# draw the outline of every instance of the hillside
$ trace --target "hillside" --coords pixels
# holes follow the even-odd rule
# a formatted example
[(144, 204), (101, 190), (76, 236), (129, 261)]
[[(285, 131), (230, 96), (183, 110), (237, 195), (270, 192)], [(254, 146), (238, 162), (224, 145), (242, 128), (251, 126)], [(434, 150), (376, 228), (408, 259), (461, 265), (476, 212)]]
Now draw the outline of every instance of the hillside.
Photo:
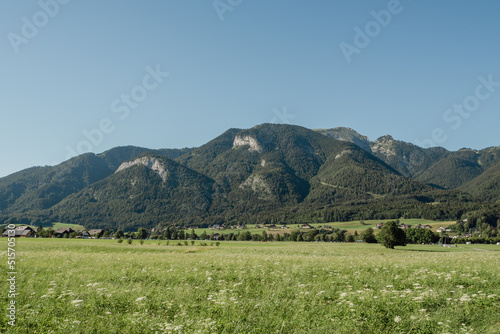
[(65, 222), (80, 223), (88, 227), (108, 227), (126, 229), (155, 225), (164, 222), (171, 222), (172, 217), (190, 220), (205, 215), (210, 206), (214, 181), (179, 164), (172, 160), (157, 154), (147, 153), (129, 162), (123, 163), (114, 174), (105, 179), (91, 185), (79, 192), (69, 196), (56, 206), (52, 208), (59, 221)]
[(474, 195), (481, 199), (495, 202), (500, 204), (500, 162), (498, 162), (483, 173), (477, 177), (466, 183), (459, 188), (464, 191), (465, 191)]
[(175, 158), (191, 150), (189, 149), (170, 149), (154, 150), (138, 147), (129, 146), (114, 148), (101, 154), (96, 155), (91, 153), (81, 155), (55, 166), (35, 167), (21, 171), (0, 179), (0, 214), (6, 214), (19, 213), (47, 209), (58, 203), (66, 197), (83, 189), (88, 186), (109, 176), (124, 162), (146, 152), (154, 152), (170, 158)]
[(500, 147), (492, 147), (481, 150), (462, 149), (454, 152), (440, 147), (422, 148), (412, 144), (396, 140), (391, 135), (385, 135), (373, 141), (351, 129), (339, 128), (314, 130), (329, 137), (351, 142), (380, 159), (403, 175), (410, 178), (445, 189), (457, 189), (480, 175), (500, 161)]
[[(397, 217), (457, 220), (466, 212), (479, 210), (498, 199), (499, 185), (498, 171), (499, 149), (493, 148), (477, 151), (465, 149), (455, 152), (450, 152), (440, 148), (425, 149), (384, 136), (372, 142), (351, 129), (343, 128), (315, 131), (298, 126), (278, 124), (263, 124), (250, 129), (230, 129), (202, 146), (191, 149), (165, 149), (155, 150), (130, 146), (115, 148), (100, 154), (85, 154), (53, 167), (37, 167), (25, 170), (0, 179), (0, 222), (46, 223), (56, 221), (94, 227), (119, 228), (129, 230), (141, 226), (153, 226), (165, 224), (197, 225), (201, 226), (216, 223), (236, 224), (240, 222), (255, 223), (266, 221), (295, 221), (318, 222), (335, 220), (386, 219)], [(458, 190), (469, 192), (473, 197)]]

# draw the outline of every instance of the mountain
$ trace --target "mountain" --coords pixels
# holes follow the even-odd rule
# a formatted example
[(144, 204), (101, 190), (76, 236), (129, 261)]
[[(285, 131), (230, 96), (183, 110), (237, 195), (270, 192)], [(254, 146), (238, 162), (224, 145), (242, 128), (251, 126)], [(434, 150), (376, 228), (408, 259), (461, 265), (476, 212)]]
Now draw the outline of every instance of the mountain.
[(481, 150), (462, 149), (458, 151), (452, 152), (440, 147), (422, 148), (412, 144), (396, 140), (391, 135), (385, 135), (373, 141), (351, 129), (341, 127), (330, 129), (320, 129), (316, 131), (330, 137), (351, 142), (380, 159), (403, 175), (410, 178), (445, 189), (459, 189), (461, 186), (479, 176), (500, 160), (500, 147), (493, 147)]
[(500, 204), (500, 162), (498, 162), (486, 170), (485, 172), (461, 186), (460, 189), (473, 195), (481, 199), (489, 201), (495, 201)]
[(403, 175), (409, 177), (415, 177), (422, 173), (439, 160), (447, 156), (449, 152), (443, 148), (421, 148), (415, 145), (401, 141), (395, 140), (392, 136), (388, 135), (383, 136), (374, 141), (370, 141), (367, 137), (361, 135), (352, 129), (340, 127), (331, 129), (320, 129), (316, 131), (332, 138), (351, 142), (385, 162)]
[(77, 192), (92, 184), (113, 174), (120, 164), (146, 152), (155, 152), (167, 157), (175, 158), (189, 151), (191, 149), (172, 149), (154, 150), (138, 147), (129, 146), (125, 147), (117, 147), (98, 155), (91, 153), (81, 155), (73, 158), (56, 166), (35, 167), (27, 169), (0, 179), (0, 214), (7, 214), (47, 209), (58, 203), (69, 195)]
[(214, 179), (221, 191), (249, 196), (252, 192), (260, 200), (294, 203), (310, 200), (309, 194), (313, 189), (317, 198), (318, 193), (331, 193), (333, 187), (338, 191), (348, 189), (383, 194), (393, 190), (404, 192), (411, 189), (402, 190), (405, 183), (412, 184), (421, 190), (424, 186), (401, 176), (397, 171), (353, 144), (332, 139), (318, 133), (302, 127), (288, 125), (264, 124), (248, 130), (231, 129), (221, 136), (208, 143), (177, 159), (182, 164)]
[(126, 229), (155, 225), (163, 221), (168, 222), (173, 217), (190, 219), (205, 214), (210, 207), (214, 181), (207, 177), (183, 166), (178, 163), (159, 154), (150, 152), (123, 163), (119, 167), (112, 175), (87, 187), (78, 193), (70, 195), (51, 209), (61, 221), (80, 222), (88, 227), (110, 227)]
[(170, 224), (206, 226), (213, 223), (256, 223), (264, 221), (326, 221), (330, 219), (383, 219), (403, 216), (417, 218), (440, 219), (459, 219), (466, 211), (477, 210), (498, 200), (500, 148), (490, 148), (479, 151), (467, 149), (451, 152), (441, 148), (423, 148), (384, 136), (372, 142), (352, 129), (343, 128), (312, 130), (298, 126), (279, 124), (263, 124), (250, 129), (230, 129), (202, 146), (190, 149), (151, 149), (129, 146), (115, 148), (100, 154), (84, 154), (52, 167), (34, 167), (0, 179), (0, 222), (46, 223), (56, 221), (81, 224), (87, 227), (105, 227), (116, 229), (133, 230), (140, 226), (149, 227)]
[(365, 136), (361, 135), (353, 129), (344, 127), (336, 127), (338, 128), (326, 129), (316, 129), (315, 131), (324, 135), (328, 137), (336, 139), (341, 141), (345, 141), (353, 143), (368, 152), (372, 154), (371, 145), (371, 141)]

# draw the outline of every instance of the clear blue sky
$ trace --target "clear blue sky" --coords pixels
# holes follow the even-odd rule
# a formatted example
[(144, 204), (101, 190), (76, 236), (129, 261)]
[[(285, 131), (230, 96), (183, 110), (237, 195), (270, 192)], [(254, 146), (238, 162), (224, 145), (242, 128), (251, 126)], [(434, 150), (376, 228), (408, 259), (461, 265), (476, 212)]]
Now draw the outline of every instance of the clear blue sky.
[[(197, 147), (232, 127), (247, 128), (266, 122), (287, 122), (311, 128), (351, 127), (373, 140), (386, 134), (414, 144), (430, 138), (434, 144), (453, 150), (463, 147), (481, 148), (500, 145), (500, 85), (481, 86), (478, 76), (500, 82), (500, 3), (496, 1), (409, 1), (338, 1), (242, 0), (220, 0), (218, 13), (211, 1), (156, 0), (144, 1), (121, 1), (73, 0), (54, 8), (54, 0), (30, 1), (5, 0), (0, 2), (0, 108), (2, 116), (0, 126), (0, 177), (31, 166), (52, 164), (66, 159), (69, 149), (89, 148), (97, 154), (115, 146), (132, 145), (154, 148)], [(468, 103), (469, 113), (445, 112), (454, 105)], [(356, 27), (372, 36), (368, 45), (355, 31)], [(377, 24), (371, 12), (388, 11), (392, 17), (381, 16)], [(85, 144), (84, 129), (93, 135), (94, 144)], [(357, 52), (345, 57), (345, 45), (357, 48)], [(166, 77), (146, 77), (158, 68)], [(133, 91), (138, 102), (124, 100)], [(107, 133), (96, 134), (100, 124)], [(44, 13), (40, 4), (47, 4)]]

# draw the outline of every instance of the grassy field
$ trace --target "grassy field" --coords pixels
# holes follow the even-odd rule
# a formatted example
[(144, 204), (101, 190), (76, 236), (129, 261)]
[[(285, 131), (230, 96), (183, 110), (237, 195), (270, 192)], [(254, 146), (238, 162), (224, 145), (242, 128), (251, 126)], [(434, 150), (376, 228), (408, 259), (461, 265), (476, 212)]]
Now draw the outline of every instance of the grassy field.
[[(227, 234), (233, 232), (235, 233), (248, 231), (253, 234), (262, 232), (263, 231), (269, 232), (274, 234), (278, 233), (282, 234), (287, 233), (294, 229), (298, 229), (301, 224), (297, 225), (297, 224), (288, 225), (289, 229), (283, 229), (277, 224), (277, 229), (273, 229), (255, 228), (255, 225), (247, 225), (247, 229), (238, 229), (216, 230), (208, 228), (202, 229), (194, 229), (198, 236), (205, 231), (209, 235), (215, 233)], [(368, 228), (375, 228), (376, 224), (389, 221), (391, 220), (365, 220), (362, 225), (361, 221), (343, 222), (336, 222), (316, 224), (309, 224), (313, 227), (318, 228), (327, 225), (333, 228), (347, 230), (353, 234), (355, 230), (359, 233)], [(418, 224), (426, 225), (427, 224), (431, 226), (434, 232), (438, 227), (451, 225), (455, 223), (455, 221), (436, 221), (421, 219), (400, 219), (400, 223), (414, 226)]]
[(76, 231), (81, 231), (85, 230), (85, 227), (81, 225), (64, 223), (54, 222), (51, 227), (55, 230), (61, 228), (67, 228), (65, 227), (71, 228)]
[[(148, 241), (142, 246), (135, 240), (132, 245), (111, 240), (44, 239), (17, 239), (17, 326), (11, 329), (4, 315), (0, 319), (0, 333), (500, 333), (500, 246), (467, 245), (451, 248), (435, 246), (410, 246), (389, 250), (375, 244), (221, 242), (220, 247), (184, 246), (167, 246), (165, 242)], [(5, 310), (8, 299), (4, 286), (0, 306)], [(6, 259), (7, 242), (1, 241), (1, 254)], [(1, 260), (1, 270), (7, 273), (6, 261)]]

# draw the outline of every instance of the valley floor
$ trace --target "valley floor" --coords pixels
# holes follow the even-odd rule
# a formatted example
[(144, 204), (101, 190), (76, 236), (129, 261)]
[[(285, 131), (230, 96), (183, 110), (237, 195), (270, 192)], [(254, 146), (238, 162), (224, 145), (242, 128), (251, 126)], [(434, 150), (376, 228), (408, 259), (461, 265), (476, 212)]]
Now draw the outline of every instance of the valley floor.
[[(172, 246), (163, 241), (147, 241), (142, 246), (137, 242), (120, 244), (115, 240), (40, 239), (16, 239), (16, 287), (19, 294), (16, 298), (16, 326), (12, 327), (5, 316), (0, 318), (0, 332), (7, 333), (498, 333), (500, 326), (500, 245), (461, 245), (451, 248), (411, 245), (390, 250), (376, 244), (222, 242), (220, 246)], [(1, 271), (7, 274), (7, 243), (1, 242)], [(2, 309), (6, 311), (9, 300), (4, 287), (0, 301)]]

